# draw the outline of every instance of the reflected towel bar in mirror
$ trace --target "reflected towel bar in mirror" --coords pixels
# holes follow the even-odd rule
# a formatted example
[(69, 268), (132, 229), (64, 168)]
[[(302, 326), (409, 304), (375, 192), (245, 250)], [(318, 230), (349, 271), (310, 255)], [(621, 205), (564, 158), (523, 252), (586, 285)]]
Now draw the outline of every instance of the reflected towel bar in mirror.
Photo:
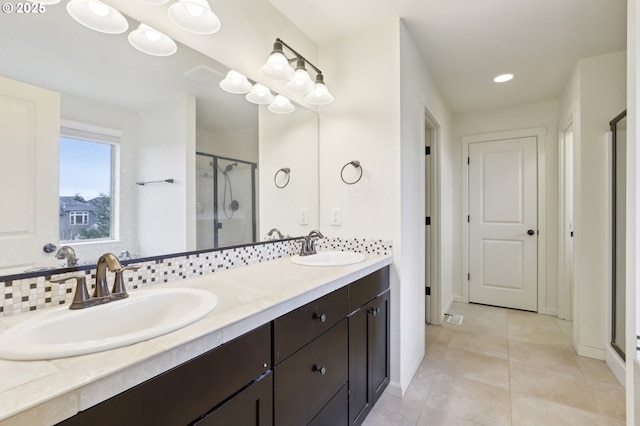
[(160, 183), (174, 183), (174, 179), (163, 179), (165, 180), (146, 181), (139, 181), (135, 183), (138, 185), (143, 186), (147, 184)]

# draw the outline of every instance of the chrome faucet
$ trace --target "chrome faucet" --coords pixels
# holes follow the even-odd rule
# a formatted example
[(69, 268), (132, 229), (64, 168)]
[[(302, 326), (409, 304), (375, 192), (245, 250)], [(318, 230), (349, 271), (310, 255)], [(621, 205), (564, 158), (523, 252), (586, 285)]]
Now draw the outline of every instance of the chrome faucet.
[(268, 238), (269, 237), (273, 236), (274, 233), (278, 235), (279, 239), (284, 239), (284, 236), (278, 228), (272, 228), (267, 234)]
[(320, 231), (314, 230), (304, 237), (299, 255), (304, 256), (312, 255), (317, 253), (315, 245), (316, 239), (324, 238), (324, 236)]
[(61, 260), (66, 259), (68, 267), (73, 267), (78, 265), (78, 259), (73, 248), (65, 245), (59, 248), (55, 255), (56, 258)]

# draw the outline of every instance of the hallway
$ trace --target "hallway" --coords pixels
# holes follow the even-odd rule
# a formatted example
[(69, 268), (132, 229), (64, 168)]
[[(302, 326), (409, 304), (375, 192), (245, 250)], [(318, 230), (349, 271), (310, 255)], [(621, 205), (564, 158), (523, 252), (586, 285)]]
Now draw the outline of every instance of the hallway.
[(415, 425), (422, 426), (519, 425), (625, 425), (625, 391), (604, 362), (577, 356), (571, 346), (572, 323), (549, 316), (488, 306), (455, 303), (449, 313), (463, 315), (464, 319), (461, 325), (426, 326), (426, 355), (403, 399), (385, 393), (364, 422), (364, 426)]

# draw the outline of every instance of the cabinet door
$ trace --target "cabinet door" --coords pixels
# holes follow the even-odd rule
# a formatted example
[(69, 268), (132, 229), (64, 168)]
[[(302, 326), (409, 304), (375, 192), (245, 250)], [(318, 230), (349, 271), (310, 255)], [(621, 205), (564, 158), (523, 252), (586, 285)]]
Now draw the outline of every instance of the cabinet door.
[(387, 291), (349, 316), (348, 322), (349, 326), (349, 425), (360, 425), (389, 383), (390, 362), (389, 329), (389, 292)]
[(244, 390), (200, 420), (194, 423), (194, 425), (201, 426), (273, 426), (273, 374), (269, 372), (263, 376)]
[(336, 393), (347, 381), (347, 322), (345, 318), (342, 321), (282, 362), (274, 368), (274, 423), (279, 426), (298, 426), (308, 424), (313, 418), (332, 398)]

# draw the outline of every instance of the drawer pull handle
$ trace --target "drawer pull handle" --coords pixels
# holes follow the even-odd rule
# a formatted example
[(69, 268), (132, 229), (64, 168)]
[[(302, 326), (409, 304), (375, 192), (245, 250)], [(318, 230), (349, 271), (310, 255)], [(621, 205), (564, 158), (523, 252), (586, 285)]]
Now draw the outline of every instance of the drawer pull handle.
[(314, 313), (313, 315), (313, 319), (316, 319), (323, 323), (325, 323), (327, 318), (326, 314), (320, 314)]
[(314, 372), (318, 372), (322, 375), (325, 375), (326, 373), (326, 368), (324, 367), (319, 367), (316, 365), (313, 366), (313, 370)]
[(373, 316), (377, 316), (379, 314), (380, 308), (372, 308), (371, 307), (370, 312)]

